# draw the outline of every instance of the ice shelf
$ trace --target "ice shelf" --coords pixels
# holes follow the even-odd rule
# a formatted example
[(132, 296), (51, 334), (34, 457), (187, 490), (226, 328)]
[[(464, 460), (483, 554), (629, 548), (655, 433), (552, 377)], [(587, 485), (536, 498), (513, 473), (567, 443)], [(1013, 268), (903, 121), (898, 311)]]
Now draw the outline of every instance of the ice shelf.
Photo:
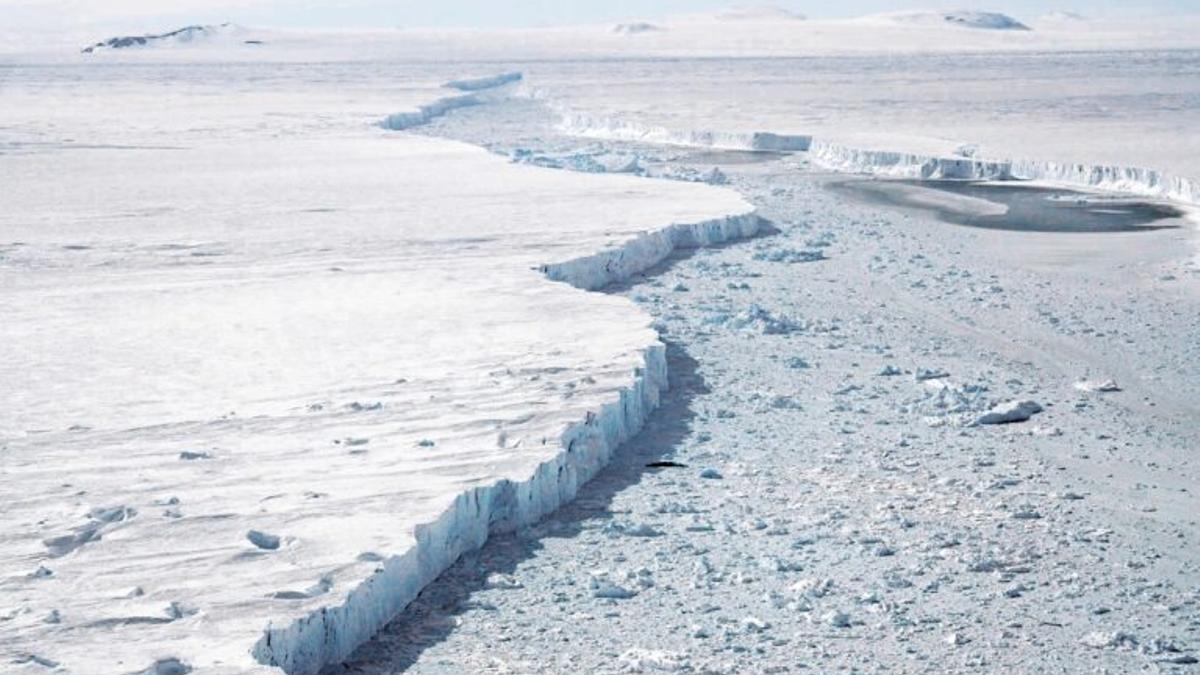
[[(587, 291), (660, 262), (673, 249), (754, 234), (760, 221), (739, 194), (711, 186), (517, 166), (474, 146), (378, 129), (366, 115), (327, 116), (355, 80), (329, 88), (309, 67), (267, 85), (229, 86), (220, 109), (206, 107), (205, 70), (156, 105), (142, 105), (163, 70), (115, 71), (97, 65), (92, 85), (13, 87), (22, 129), (41, 129), (43, 141), (0, 157), (6, 192), (0, 247), (0, 343), (21, 347), (0, 365), (2, 381), (19, 382), (0, 411), (0, 494), (6, 516), (0, 528), (0, 660), (6, 673), (40, 673), (56, 667), (81, 675), (124, 673), (313, 673), (367, 639), (459, 554), (481, 543), (487, 534), (531, 522), (568, 499), (643, 422), (665, 382), (663, 349), (644, 312), (625, 299)], [(82, 150), (54, 137), (61, 127), (92, 132), (98, 142)], [(176, 131), (173, 110), (205, 109), (205, 125)], [(444, 95), (435, 85), (397, 97), (417, 108)], [(92, 117), (83, 112), (102, 89), (110, 106)]]

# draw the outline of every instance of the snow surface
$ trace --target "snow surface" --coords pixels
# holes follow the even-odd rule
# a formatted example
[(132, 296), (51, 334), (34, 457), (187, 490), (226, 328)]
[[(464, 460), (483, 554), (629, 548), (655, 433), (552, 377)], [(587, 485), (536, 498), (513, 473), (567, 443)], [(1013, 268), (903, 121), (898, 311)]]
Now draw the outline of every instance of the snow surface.
[[(650, 266), (677, 248), (752, 235), (759, 221), (738, 194), (704, 185), (576, 174), (512, 164), (472, 146), (387, 132), (375, 125), (391, 108), (324, 116), (374, 81), (374, 73), (342, 82), (308, 66), (259, 78), (261, 71), (193, 68), (188, 85), (167, 86), (175, 70), (94, 68), (32, 71), (13, 91), (23, 104), (3, 121), (33, 140), (14, 144), (0, 159), (6, 191), (0, 269), (0, 343), (21, 347), (0, 366), (0, 380), (13, 383), (0, 413), (0, 499), (5, 505), (0, 573), (4, 672), (42, 672), (48, 662), (79, 674), (141, 671), (157, 664), (182, 664), (204, 673), (244, 673), (276, 664), (291, 673), (311, 673), (367, 639), (461, 553), (482, 543), (488, 532), (528, 524), (570, 498), (654, 409), (665, 378), (662, 348), (643, 313), (626, 300), (580, 292)], [(442, 89), (411, 87), (391, 104), (423, 106)], [(218, 108), (207, 102), (209, 81), (221, 82)]]

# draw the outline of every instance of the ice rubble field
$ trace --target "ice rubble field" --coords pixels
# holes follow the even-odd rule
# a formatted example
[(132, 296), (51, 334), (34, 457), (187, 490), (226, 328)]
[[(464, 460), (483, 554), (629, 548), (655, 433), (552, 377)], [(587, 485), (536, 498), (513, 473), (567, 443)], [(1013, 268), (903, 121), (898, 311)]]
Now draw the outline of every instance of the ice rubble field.
[[(3, 661), (6, 672), (41, 672), (54, 663), (74, 673), (113, 673), (183, 663), (202, 672), (250, 672), (260, 659), (302, 673), (345, 655), (389, 618), (464, 548), (479, 544), (488, 529), (529, 521), (567, 499), (653, 406), (664, 378), (661, 348), (644, 315), (628, 302), (545, 281), (545, 273), (584, 288), (653, 263), (675, 245), (746, 235), (758, 224), (733, 192), (701, 186), (517, 167), (468, 145), (393, 134), (377, 125), (389, 112), (435, 100), (441, 90), (403, 92), (388, 106), (381, 95), (372, 120), (335, 109), (351, 91), (319, 81), (258, 83), (213, 97), (158, 70), (106, 76), (101, 67), (15, 87), (23, 106), (5, 109), (4, 125), (20, 131), (3, 155), (3, 342), (10, 347), (0, 377), (11, 384), (0, 421), (3, 437)], [(642, 232), (658, 233), (613, 256), (587, 257), (626, 243)], [(77, 79), (96, 73), (101, 82), (80, 86)], [(150, 89), (175, 90), (156, 103)]]
[[(955, 226), (926, 215), (855, 201), (826, 183), (871, 181), (805, 168), (803, 158), (595, 142), (556, 135), (551, 114), (540, 129), (528, 104), (512, 101), (436, 120), (426, 132), (525, 150), (534, 158), (636, 153), (648, 174), (665, 162), (702, 173), (713, 162), (780, 232), (747, 243), (698, 251), (613, 290), (651, 311), (667, 343), (671, 388), (645, 428), (572, 503), (529, 531), (496, 538), (452, 567), (392, 624), (333, 673), (461, 672), (734, 673), (837, 672), (972, 673), (1193, 672), (1200, 628), (1196, 536), (1195, 455), (1200, 377), (1200, 276), (1188, 263), (1190, 228), (1118, 233), (1030, 233)], [(1027, 400), (1044, 408), (1029, 421), (997, 428), (972, 425), (998, 403)]]
[[(714, 243), (755, 233), (753, 207), (731, 190), (622, 176), (589, 176), (518, 166), (468, 145), (393, 133), (462, 106), (486, 105), (489, 97), (532, 96), (562, 114), (560, 131), (597, 137), (738, 147), (762, 132), (828, 138), (839, 147), (947, 155), (1013, 158), (1153, 168), (1194, 179), (1198, 52), (1073, 53), (1100, 45), (1197, 47), (1186, 25), (1140, 31), (1118, 27), (1009, 34), (879, 20), (838, 24), (737, 20), (706, 45), (712, 19), (668, 21), (665, 30), (620, 35), (605, 27), (486, 34), (454, 31), (336, 36), (268, 34), (267, 50), (203, 46), (84, 59), (20, 57), (0, 69), (0, 179), (5, 191), (0, 218), (0, 336), (18, 357), (0, 362), (2, 381), (13, 382), (0, 415), (0, 499), (6, 505), (0, 562), (0, 658), (17, 672), (111, 673), (186, 666), (208, 673), (314, 669), (345, 657), (451, 562), (488, 533), (529, 523), (570, 499), (657, 403), (667, 360), (645, 313), (623, 298), (581, 292), (645, 269), (679, 245)], [(557, 56), (606, 58), (524, 64), (525, 82), (498, 89), (440, 86), (447, 81), (512, 71), (512, 58)], [(888, 170), (888, 157), (812, 153), (839, 168)], [(883, 45), (909, 56), (811, 56), (814, 52), (877, 52)], [(657, 57), (700, 54), (778, 57), (674, 61)], [(447, 54), (503, 61), (484, 65), (434, 62)], [(1073, 54), (1031, 55), (1057, 44)], [(934, 94), (950, 81), (963, 97)], [(1106, 187), (1154, 188), (1135, 180)], [(966, 49), (1006, 54), (945, 55)]]

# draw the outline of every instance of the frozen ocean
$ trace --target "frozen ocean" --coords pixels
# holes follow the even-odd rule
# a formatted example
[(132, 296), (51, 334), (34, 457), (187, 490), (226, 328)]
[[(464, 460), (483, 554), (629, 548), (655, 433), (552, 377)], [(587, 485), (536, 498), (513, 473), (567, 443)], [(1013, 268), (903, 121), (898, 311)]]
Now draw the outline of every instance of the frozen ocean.
[[(0, 672), (19, 674), (438, 672), (760, 672), (935, 669), (1056, 671), (1190, 668), (1200, 647), (1194, 444), (1200, 437), (1200, 280), (1196, 213), (1200, 189), (1200, 21), (1087, 24), (1061, 15), (1025, 25), (992, 13), (909, 13), (821, 23), (760, 9), (613, 25), (514, 30), (281, 31), (210, 25), (133, 44), (7, 45), (0, 56), (0, 483)], [(1064, 615), (1000, 619), (990, 604), (1039, 596)], [(903, 614), (941, 587), (942, 619)], [(881, 640), (876, 662), (846, 654), (844, 640)], [(995, 577), (996, 590), (975, 594), (963, 575)], [(953, 653), (914, 660), (905, 642)], [(770, 445), (814, 443), (807, 454), (764, 451)], [(1018, 641), (1031, 625), (1062, 634)], [(542, 644), (577, 627), (588, 638)], [(1112, 550), (1066, 551), (1099, 540)]]

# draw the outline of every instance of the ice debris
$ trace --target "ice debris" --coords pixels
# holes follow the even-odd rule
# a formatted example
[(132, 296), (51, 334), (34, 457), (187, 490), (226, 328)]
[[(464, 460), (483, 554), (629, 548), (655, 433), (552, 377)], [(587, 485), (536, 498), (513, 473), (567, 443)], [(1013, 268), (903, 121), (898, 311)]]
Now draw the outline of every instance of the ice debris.
[(276, 550), (280, 548), (281, 542), (280, 537), (256, 530), (251, 530), (247, 533), (246, 537), (250, 542), (260, 549), (265, 550)]
[(988, 412), (977, 418), (975, 424), (980, 425), (997, 425), (1023, 422), (1028, 420), (1034, 415), (1043, 411), (1043, 407), (1037, 402), (1030, 400), (1004, 402), (995, 406)]
[(1101, 381), (1091, 381), (1085, 380), (1075, 383), (1075, 388), (1081, 391), (1088, 392), (1109, 393), (1121, 391), (1121, 388), (1113, 379)]

